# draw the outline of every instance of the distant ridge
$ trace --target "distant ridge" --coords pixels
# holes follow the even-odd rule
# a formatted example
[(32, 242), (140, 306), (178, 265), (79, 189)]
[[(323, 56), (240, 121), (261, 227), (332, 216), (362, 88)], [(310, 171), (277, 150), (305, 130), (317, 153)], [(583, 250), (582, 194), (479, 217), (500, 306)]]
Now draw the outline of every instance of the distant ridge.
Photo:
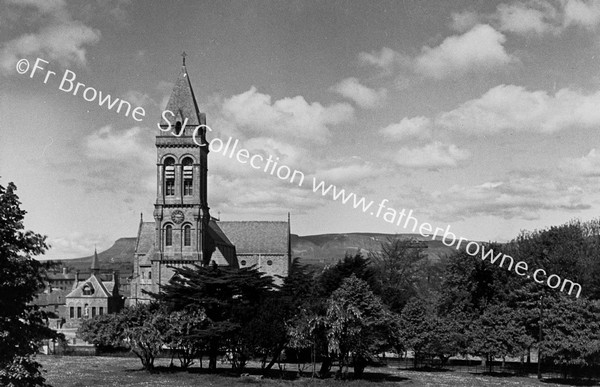
[[(438, 262), (443, 258), (452, 254), (456, 249), (444, 245), (440, 239), (432, 240), (417, 234), (350, 233), (333, 233), (302, 236), (291, 234), (292, 258), (299, 257), (302, 263), (320, 267), (336, 263), (348, 253), (353, 255), (360, 251), (365, 256), (370, 251), (380, 251), (382, 243), (386, 242), (389, 238), (400, 238), (404, 239), (411, 238), (422, 242), (425, 247), (425, 252), (431, 262)], [(135, 249), (136, 237), (119, 238), (109, 249), (98, 253), (98, 258), (102, 272), (119, 271), (121, 277), (133, 275), (133, 261)], [(89, 273), (92, 255), (92, 251), (89, 256), (74, 259), (56, 260), (73, 271), (79, 270), (82, 274)]]

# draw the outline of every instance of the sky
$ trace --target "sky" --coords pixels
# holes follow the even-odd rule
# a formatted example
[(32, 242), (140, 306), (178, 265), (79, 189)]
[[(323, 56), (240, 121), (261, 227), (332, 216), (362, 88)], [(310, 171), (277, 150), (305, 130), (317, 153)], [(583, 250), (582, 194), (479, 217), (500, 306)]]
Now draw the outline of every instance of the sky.
[[(596, 219), (600, 203), (600, 2), (578, 0), (484, 1), (134, 1), (0, 0), (0, 185), (15, 182), (26, 215), (25, 227), (48, 236), (51, 247), (46, 258), (74, 258), (109, 248), (117, 238), (136, 236), (140, 219), (152, 221), (156, 189), (156, 129), (182, 65), (182, 51), (186, 52), (186, 66), (201, 111), (207, 115), (208, 140), (233, 138), (252, 155), (271, 156), (290, 169), (305, 174), (303, 185), (295, 184), (214, 151), (209, 154), (208, 200), (212, 215), (224, 220), (286, 220), (290, 211), (292, 232), (300, 235), (359, 232), (404, 233), (403, 224), (370, 214), (384, 200), (386, 208), (411, 210), (417, 221), (452, 230), (457, 236), (482, 241), (508, 241), (524, 230), (542, 229), (574, 219)], [(313, 182), (323, 181), (374, 203), (367, 212), (314, 191)], [(98, 104), (97, 94), (119, 98), (146, 112), (142, 118)], [(75, 95), (65, 77), (84, 84)]]

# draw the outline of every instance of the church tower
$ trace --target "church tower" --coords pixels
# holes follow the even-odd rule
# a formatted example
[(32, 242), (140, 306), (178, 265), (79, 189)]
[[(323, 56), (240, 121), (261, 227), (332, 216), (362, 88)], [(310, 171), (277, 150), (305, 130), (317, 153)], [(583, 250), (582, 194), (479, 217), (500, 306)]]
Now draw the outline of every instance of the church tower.
[[(199, 111), (185, 63), (185, 52), (182, 67), (162, 116), (156, 138), (157, 160), (157, 192), (154, 212), (155, 226), (155, 254), (151, 257), (153, 273), (156, 277), (154, 282), (159, 285), (168, 282), (174, 272), (167, 266), (179, 266), (192, 263), (201, 264), (208, 264), (214, 247), (210, 241), (208, 230), (210, 215), (207, 200), (207, 158), (209, 150), (206, 144), (206, 116)], [(158, 287), (153, 287), (153, 291), (159, 291)]]

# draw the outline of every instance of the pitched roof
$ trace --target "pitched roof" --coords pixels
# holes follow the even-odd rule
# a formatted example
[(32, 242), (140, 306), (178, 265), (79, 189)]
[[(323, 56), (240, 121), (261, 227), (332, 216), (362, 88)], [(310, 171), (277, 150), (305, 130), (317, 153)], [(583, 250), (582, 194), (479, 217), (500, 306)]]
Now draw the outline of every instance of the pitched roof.
[(135, 254), (148, 254), (154, 245), (155, 239), (155, 222), (141, 222), (139, 228), (138, 232), (138, 236), (136, 245)]
[(187, 70), (184, 63), (172, 91), (171, 95), (165, 109), (175, 113), (175, 121), (180, 121), (183, 123), (186, 117), (188, 120), (187, 125), (198, 125), (201, 123), (199, 110), (196, 101)]
[(108, 298), (113, 296), (114, 282), (110, 281), (105, 282), (99, 279), (96, 275), (92, 274), (88, 279), (79, 283), (66, 297), (70, 298), (79, 297), (83, 297), (83, 289), (87, 283), (88, 284), (93, 287), (94, 291), (93, 296), (96, 297), (104, 297)]
[(93, 271), (98, 271), (100, 268), (98, 259), (97, 250), (95, 249), (94, 255), (93, 255), (90, 268)]
[(217, 221), (219, 226), (235, 246), (237, 254), (288, 254), (288, 222), (282, 221)]

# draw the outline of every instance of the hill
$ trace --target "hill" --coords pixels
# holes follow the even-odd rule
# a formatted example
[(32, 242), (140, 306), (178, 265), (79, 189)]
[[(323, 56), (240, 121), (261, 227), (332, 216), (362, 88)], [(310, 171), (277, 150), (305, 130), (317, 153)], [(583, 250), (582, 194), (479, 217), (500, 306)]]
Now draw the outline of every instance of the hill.
[[(382, 243), (391, 238), (413, 238), (422, 242), (429, 260), (436, 263), (442, 258), (455, 252), (454, 248), (445, 246), (440, 239), (432, 240), (417, 234), (391, 234), (369, 233), (347, 233), (345, 234), (325, 234), (302, 236), (291, 234), (292, 256), (301, 258), (302, 263), (320, 267), (335, 263), (347, 254), (355, 254), (359, 251), (365, 255), (370, 251), (379, 251)], [(99, 262), (103, 272), (115, 270), (119, 271), (121, 277), (130, 276), (133, 272), (133, 258), (135, 249), (136, 237), (118, 239), (109, 249), (98, 253)], [(80, 258), (62, 260), (58, 261), (72, 271), (78, 270), (83, 274), (89, 273), (92, 255)]]

